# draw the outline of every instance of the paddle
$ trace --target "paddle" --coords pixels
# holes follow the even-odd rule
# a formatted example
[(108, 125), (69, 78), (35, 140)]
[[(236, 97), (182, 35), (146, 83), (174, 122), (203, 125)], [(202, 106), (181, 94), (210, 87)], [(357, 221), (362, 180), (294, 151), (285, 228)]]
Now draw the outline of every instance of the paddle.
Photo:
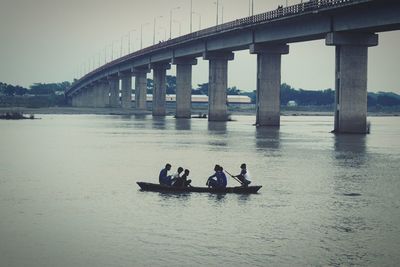
[(231, 174), (226, 170), (225, 171), (225, 172), (237, 181), (242, 185), (244, 184), (234, 176)]

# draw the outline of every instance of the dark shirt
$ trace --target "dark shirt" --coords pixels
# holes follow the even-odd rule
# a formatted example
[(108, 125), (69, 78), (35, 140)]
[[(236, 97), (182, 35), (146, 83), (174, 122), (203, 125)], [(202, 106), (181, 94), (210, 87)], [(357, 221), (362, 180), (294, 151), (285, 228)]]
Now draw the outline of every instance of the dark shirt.
[(162, 184), (166, 184), (167, 176), (167, 172), (169, 171), (165, 168), (161, 170), (159, 176), (159, 183)]

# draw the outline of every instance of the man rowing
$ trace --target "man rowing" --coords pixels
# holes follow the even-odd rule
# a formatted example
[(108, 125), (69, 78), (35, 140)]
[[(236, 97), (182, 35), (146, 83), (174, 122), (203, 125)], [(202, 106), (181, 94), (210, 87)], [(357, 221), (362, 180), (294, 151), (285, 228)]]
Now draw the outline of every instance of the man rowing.
[(251, 179), (250, 174), (245, 163), (244, 163), (240, 165), (241, 170), (240, 173), (234, 177), (238, 178), (242, 184), (242, 186), (246, 187), (251, 183)]

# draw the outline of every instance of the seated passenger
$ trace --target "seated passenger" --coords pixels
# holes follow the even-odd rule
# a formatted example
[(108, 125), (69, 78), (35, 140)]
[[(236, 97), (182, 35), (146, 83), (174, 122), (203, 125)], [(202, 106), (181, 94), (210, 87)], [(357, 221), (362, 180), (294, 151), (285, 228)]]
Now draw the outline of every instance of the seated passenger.
[(251, 177), (249, 171), (248, 171), (245, 163), (244, 163), (240, 165), (241, 170), (240, 174), (239, 174), (234, 177), (237, 177), (240, 181), (242, 184), (242, 186), (247, 187), (251, 182)]
[(185, 169), (184, 173), (180, 178), (179, 176), (173, 185), (175, 187), (186, 187), (190, 186), (191, 180), (189, 179), (188, 181), (187, 177), (189, 176), (190, 171), (187, 169)]
[(171, 165), (168, 163), (167, 163), (164, 169), (161, 170), (159, 176), (159, 182), (162, 186), (163, 185), (171, 186), (171, 176), (168, 175), (168, 171), (171, 169)]
[(227, 180), (226, 176), (223, 171), (223, 169), (221, 166), (217, 165), (215, 165), (214, 170), (215, 171), (214, 175), (210, 176), (207, 181), (206, 185), (208, 185), (208, 187), (217, 188), (226, 188), (227, 184)]
[(179, 177), (181, 177), (182, 171), (183, 173), (183, 169), (184, 168), (180, 167), (177, 169), (177, 173), (175, 173), (172, 177), (171, 181), (171, 185), (175, 185), (174, 184)]

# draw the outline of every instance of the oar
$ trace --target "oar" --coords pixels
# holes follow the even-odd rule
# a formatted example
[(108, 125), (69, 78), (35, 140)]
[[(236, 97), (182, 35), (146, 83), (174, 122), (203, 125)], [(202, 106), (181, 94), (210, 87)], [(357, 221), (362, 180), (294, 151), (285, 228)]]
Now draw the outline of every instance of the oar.
[(225, 172), (237, 181), (242, 185), (244, 184), (234, 176), (231, 174), (226, 170), (225, 171)]

